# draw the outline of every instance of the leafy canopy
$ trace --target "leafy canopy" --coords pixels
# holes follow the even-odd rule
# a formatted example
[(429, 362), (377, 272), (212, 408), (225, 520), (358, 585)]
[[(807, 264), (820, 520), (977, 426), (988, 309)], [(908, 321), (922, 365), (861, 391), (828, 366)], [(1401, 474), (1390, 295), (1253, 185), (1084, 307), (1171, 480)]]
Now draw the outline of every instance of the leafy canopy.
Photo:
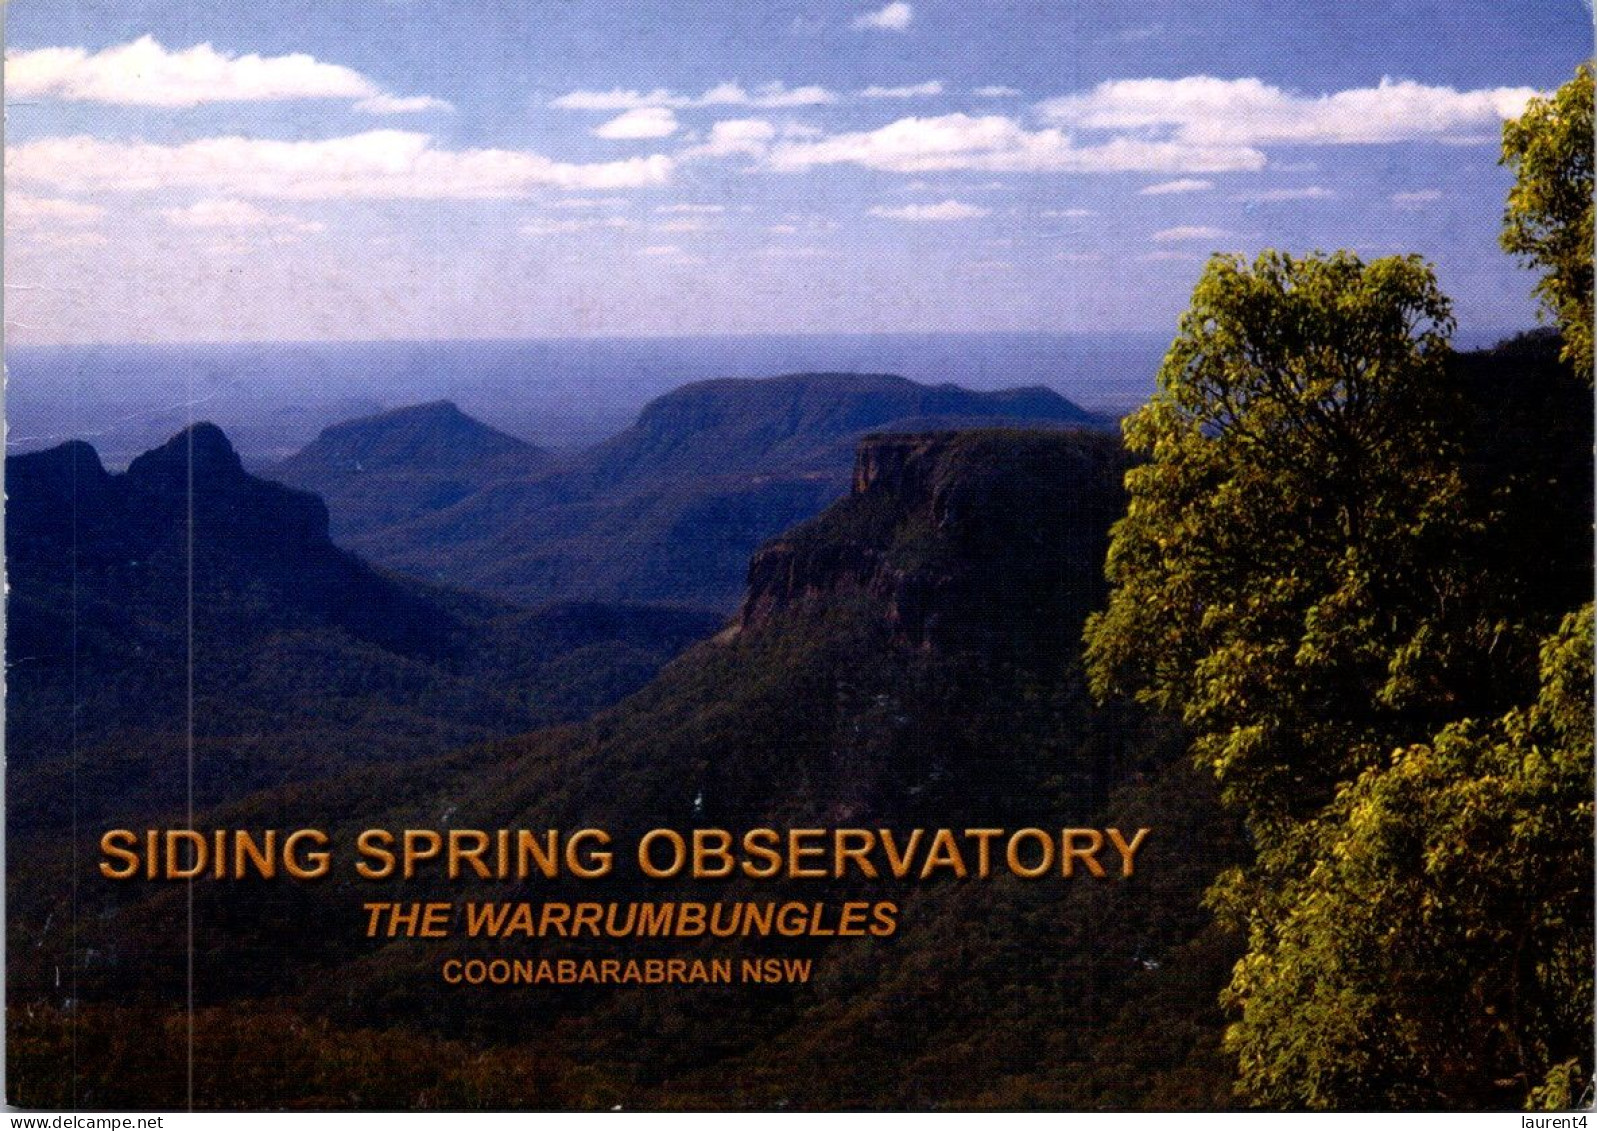
[(1591, 606), (1568, 618), (1543, 651), (1541, 700), (1523, 707), (1524, 644), (1544, 631), (1545, 604), (1491, 545), (1527, 499), (1494, 483), (1513, 465), (1551, 494), (1579, 488), (1487, 443), (1447, 348), (1453, 320), (1429, 267), (1413, 256), (1364, 263), (1348, 252), (1299, 258), (1268, 251), (1251, 265), (1231, 256), (1211, 259), (1160, 373), (1159, 393), (1125, 423), (1127, 445), (1144, 460), (1127, 475), (1129, 510), (1114, 529), (1106, 567), (1113, 595), (1086, 627), (1089, 674), (1098, 696), (1128, 693), (1184, 718), (1198, 761), (1213, 771), (1253, 832), (1255, 859), (1220, 876), (1208, 899), (1249, 941), (1225, 997), (1239, 1017), (1228, 1033), (1242, 1093), (1257, 1103), (1290, 1107), (1570, 1105), (1590, 1067), (1592, 798)]
[(1540, 698), (1493, 720), (1449, 724), (1431, 742), (1406, 747), (1347, 786), (1307, 840), (1315, 859), (1312, 869), (1281, 893), (1279, 919), (1254, 924), (1248, 956), (1236, 967), (1228, 998), (1242, 1013), (1227, 1038), (1252, 1097), (1275, 1106), (1532, 1106), (1567, 1108), (1583, 1102), (1582, 1065), (1591, 1065), (1593, 1005), (1592, 605), (1569, 615), (1543, 646)]
[(1504, 124), (1501, 163), (1514, 169), (1517, 178), (1508, 196), (1501, 239), (1503, 248), (1544, 272), (1534, 291), (1561, 326), (1566, 344), (1564, 357), (1589, 379), (1593, 371), (1593, 265), (1594, 243), (1593, 206), (1593, 68), (1582, 63), (1574, 77), (1549, 98), (1533, 98), (1520, 118)]
[(1429, 267), (1414, 256), (1364, 262), (1349, 252), (1299, 258), (1268, 250), (1251, 266), (1234, 256), (1211, 259), (1159, 374), (1159, 392), (1124, 424), (1127, 446), (1147, 459), (1128, 475), (1129, 511), (1115, 528), (1106, 569), (1114, 589), (1109, 606), (1087, 626), (1088, 662), (1096, 694), (1127, 693), (1181, 715), (1197, 734), (1195, 752), (1258, 822), (1310, 811), (1328, 801), (1334, 784), (1356, 773), (1410, 731), (1439, 692), (1428, 666), (1436, 600), (1463, 587), (1448, 569), (1462, 505), (1444, 363), (1454, 319)]

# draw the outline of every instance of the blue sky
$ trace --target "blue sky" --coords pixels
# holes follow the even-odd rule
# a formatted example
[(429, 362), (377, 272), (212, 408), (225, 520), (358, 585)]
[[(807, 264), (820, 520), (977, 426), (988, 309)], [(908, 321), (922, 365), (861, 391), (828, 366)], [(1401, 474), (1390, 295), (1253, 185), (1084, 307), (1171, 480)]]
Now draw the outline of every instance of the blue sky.
[(1531, 324), (1530, 277), (1496, 247), (1507, 174), (1496, 165), (1501, 118), (1565, 80), (1592, 47), (1591, 12), (1576, 2), (1126, 3), (1122, 0), (664, 3), (579, 0), (20, 1), (7, 17), (7, 331), (13, 342), (345, 339), (900, 330), (1160, 330), (1172, 327), (1209, 252), (1350, 247), (1369, 257), (1414, 250), (1435, 262), (1465, 332), (1478, 335)]

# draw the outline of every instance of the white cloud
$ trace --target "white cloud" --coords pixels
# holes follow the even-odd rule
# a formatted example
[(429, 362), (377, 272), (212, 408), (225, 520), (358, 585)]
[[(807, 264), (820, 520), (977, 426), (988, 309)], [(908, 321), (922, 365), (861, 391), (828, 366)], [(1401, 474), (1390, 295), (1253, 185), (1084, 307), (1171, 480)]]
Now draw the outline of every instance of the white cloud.
[(771, 141), (777, 137), (779, 131), (771, 122), (761, 119), (732, 119), (717, 122), (712, 126), (709, 137), (701, 144), (685, 151), (682, 156), (690, 158), (744, 155), (759, 157), (765, 154)]
[(35, 243), (42, 243), (59, 249), (78, 250), (108, 246), (110, 241), (103, 233), (88, 231), (62, 231), (52, 228), (29, 229), (25, 234), (25, 238)]
[(608, 91), (574, 91), (556, 98), (548, 104), (554, 108), (612, 112), (620, 110), (665, 106), (672, 107), (682, 107), (696, 104), (695, 100), (661, 89), (646, 93), (616, 88)]
[(18, 192), (7, 192), (4, 198), (5, 221), (8, 227), (19, 227), (73, 225), (86, 225), (98, 223), (106, 214), (106, 209), (100, 205), (70, 200), (40, 197)]
[(623, 206), (629, 202), (625, 198), (621, 197), (570, 197), (549, 202), (551, 207), (562, 209), (582, 210)]
[(985, 217), (990, 214), (990, 209), (950, 199), (936, 204), (912, 204), (899, 207), (872, 207), (869, 214), (875, 217), (914, 222), (944, 222)]
[(711, 215), (720, 214), (725, 211), (725, 206), (720, 204), (682, 203), (676, 203), (656, 206), (654, 211), (659, 214), (692, 215)]
[(266, 211), (247, 201), (221, 198), (206, 198), (186, 207), (161, 210), (163, 217), (171, 224), (182, 227), (208, 229), (273, 228), (285, 232), (309, 234), (324, 230), (323, 224), (286, 214), (276, 214)]
[(1443, 195), (1439, 190), (1433, 188), (1395, 193), (1390, 197), (1391, 201), (1396, 207), (1406, 209), (1417, 209), (1441, 200)]
[(900, 31), (907, 29), (913, 18), (913, 7), (902, 0), (894, 0), (881, 9), (859, 16), (854, 22), (855, 28)]
[(1251, 203), (1263, 203), (1331, 199), (1336, 195), (1333, 191), (1322, 186), (1305, 186), (1294, 188), (1280, 188), (1240, 194), (1233, 197), (1235, 201)]
[(828, 231), (837, 231), (841, 226), (838, 221), (826, 215), (818, 213), (795, 213), (783, 214), (782, 219), (785, 224), (794, 226), (793, 230)]
[(886, 86), (872, 85), (859, 91), (857, 96), (867, 99), (905, 99), (936, 96), (943, 92), (944, 84), (940, 81), (934, 80), (918, 84), (895, 86)]
[(572, 218), (553, 220), (535, 220), (522, 224), (518, 230), (523, 235), (539, 237), (566, 235), (599, 230), (625, 230), (632, 227), (631, 221), (620, 217), (607, 217), (603, 218)]
[(92, 54), (81, 48), (43, 48), (9, 53), (6, 58), (6, 89), (11, 98), (57, 98), (69, 101), (188, 109), (206, 103), (278, 101), (300, 99), (346, 99), (368, 113), (393, 113), (448, 108), (447, 102), (427, 97), (392, 96), (367, 77), (344, 66), (323, 62), (303, 53), (266, 57), (255, 54), (237, 56), (219, 52), (209, 42), (172, 52), (148, 35)]
[(1078, 219), (1093, 216), (1097, 214), (1096, 210), (1084, 208), (1070, 208), (1061, 210), (1044, 210), (1039, 214), (1045, 218), (1065, 218)]
[(1164, 26), (1161, 22), (1147, 25), (1129, 27), (1122, 30), (1116, 34), (1115, 39), (1120, 42), (1127, 43), (1146, 42), (1160, 37), (1164, 31)]
[(753, 92), (746, 92), (735, 83), (718, 86), (704, 96), (703, 105), (746, 105), (757, 108), (794, 108), (829, 104), (838, 101), (837, 95), (816, 84), (787, 89), (782, 82), (771, 82), (755, 88)]
[(1198, 225), (1200, 226), (1178, 226), (1164, 229), (1154, 233), (1150, 238), (1156, 242), (1172, 242), (1209, 241), (1233, 238), (1235, 233), (1218, 227)]
[(1355, 88), (1317, 97), (1291, 93), (1253, 78), (1227, 80), (1204, 75), (1173, 79), (1108, 80), (1088, 92), (1044, 101), (1037, 108), (1046, 121), (1084, 129), (1153, 131), (1189, 146), (1223, 146), (1363, 144), (1472, 136), (1522, 112), (1527, 100), (1538, 92), (1526, 87), (1481, 89), (1470, 92), (1384, 78), (1377, 87)]
[(785, 143), (771, 149), (769, 166), (780, 171), (798, 171), (824, 165), (850, 163), (892, 172), (915, 173), (964, 169), (994, 172), (1201, 172), (1252, 171), (1263, 167), (1266, 157), (1255, 149), (1230, 145), (1212, 147), (1138, 138), (1123, 137), (1083, 146), (1059, 128), (1029, 131), (1008, 117), (955, 114), (929, 118), (904, 118), (876, 130), (839, 134), (806, 143)]
[(1149, 185), (1139, 190), (1139, 195), (1149, 196), (1192, 193), (1213, 190), (1213, 182), (1205, 179), (1197, 179), (1185, 178)]
[(635, 140), (654, 139), (668, 136), (677, 130), (678, 123), (672, 109), (660, 107), (643, 107), (626, 111), (617, 117), (599, 126), (592, 131), (595, 136), (611, 140)]
[(653, 225), (653, 230), (661, 233), (674, 234), (698, 233), (710, 230), (712, 225), (706, 220), (701, 217), (680, 217)]
[(1094, 263), (1102, 261), (1103, 255), (1099, 252), (1067, 252), (1059, 252), (1054, 258), (1059, 261), (1073, 263)]
[(759, 253), (762, 257), (775, 259), (802, 260), (829, 258), (838, 254), (831, 249), (805, 245), (800, 246), (780, 245), (770, 245), (761, 249)]
[(988, 85), (977, 88), (972, 92), (976, 97), (985, 98), (1001, 98), (1018, 96), (1022, 93), (1018, 88), (1002, 85)]
[(446, 101), (428, 96), (395, 96), (384, 94), (378, 94), (355, 103), (354, 109), (371, 114), (412, 113), (433, 110), (453, 110), (452, 105)]
[(17, 184), (50, 186), (68, 192), (194, 189), (240, 197), (308, 199), (496, 199), (521, 197), (545, 185), (566, 190), (608, 190), (662, 184), (670, 179), (675, 165), (670, 156), (658, 155), (591, 164), (562, 163), (528, 151), (493, 149), (451, 150), (437, 147), (429, 134), (382, 130), (319, 141), (279, 141), (232, 136), (208, 138), (176, 145), (107, 141), (85, 136), (47, 138), (11, 147), (6, 154), (6, 173)]
[(767, 83), (750, 90), (733, 81), (712, 87), (699, 96), (690, 96), (658, 88), (649, 92), (617, 88), (606, 91), (574, 91), (553, 99), (549, 105), (562, 109), (612, 112), (637, 109), (658, 108), (680, 109), (725, 106), (743, 106), (755, 108), (790, 108), (830, 104), (838, 100), (838, 96), (822, 87), (813, 85), (791, 88), (780, 82)]
[[(796, 171), (845, 163), (902, 174), (971, 169), (993, 172), (1097, 172), (1190, 175), (1172, 183), (1189, 187), (1195, 175), (1260, 170), (1268, 163), (1259, 146), (1271, 144), (1351, 144), (1423, 139), (1458, 141), (1521, 111), (1533, 91), (1526, 87), (1468, 91), (1386, 80), (1379, 85), (1315, 97), (1293, 94), (1253, 79), (1223, 80), (1202, 75), (1178, 79), (1121, 80), (1103, 83), (1087, 92), (1046, 101), (1037, 108), (1047, 125), (1035, 130), (1008, 116), (955, 114), (903, 118), (876, 129), (810, 137), (765, 138), (713, 141), (696, 155), (763, 154), (770, 169)], [(608, 100), (658, 97), (614, 91)], [(875, 88), (874, 98), (915, 88)], [(1150, 186), (1156, 193), (1198, 190)]]
[(702, 259), (686, 252), (677, 245), (667, 244), (645, 246), (639, 249), (639, 254), (672, 265), (693, 265), (703, 263)]

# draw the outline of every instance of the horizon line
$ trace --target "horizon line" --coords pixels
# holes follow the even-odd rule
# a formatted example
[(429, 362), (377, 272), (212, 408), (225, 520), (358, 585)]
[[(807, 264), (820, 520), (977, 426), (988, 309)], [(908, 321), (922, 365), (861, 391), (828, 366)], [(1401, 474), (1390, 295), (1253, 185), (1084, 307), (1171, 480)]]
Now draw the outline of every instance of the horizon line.
[[(39, 341), (5, 341), (0, 350), (132, 348), (171, 349), (293, 347), (357, 347), (411, 345), (506, 345), (536, 343), (666, 342), (702, 339), (747, 340), (796, 338), (1023, 337), (1068, 338), (1075, 337), (1174, 338), (1176, 328), (1166, 329), (1018, 329), (954, 330), (942, 329), (753, 331), (567, 335), (342, 338), (218, 339)], [(1489, 336), (1499, 341), (1550, 328), (1540, 321), (1529, 324), (1520, 323), (1455, 329), (1454, 338), (1478, 339)]]

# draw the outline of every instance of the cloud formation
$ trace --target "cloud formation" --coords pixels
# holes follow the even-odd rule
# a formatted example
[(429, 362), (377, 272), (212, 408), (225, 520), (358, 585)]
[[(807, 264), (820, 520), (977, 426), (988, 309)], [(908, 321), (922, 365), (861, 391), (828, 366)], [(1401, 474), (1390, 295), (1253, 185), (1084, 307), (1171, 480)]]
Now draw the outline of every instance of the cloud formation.
[(1408, 209), (1418, 209), (1442, 199), (1442, 194), (1438, 189), (1431, 188), (1419, 190), (1394, 193), (1390, 198), (1392, 203), (1399, 208)]
[(906, 30), (914, 18), (912, 5), (901, 0), (894, 0), (881, 9), (861, 15), (854, 22), (854, 28), (899, 31)]
[(661, 88), (646, 92), (633, 89), (613, 88), (607, 91), (573, 91), (553, 99), (548, 105), (560, 109), (609, 112), (651, 108), (681, 109), (726, 106), (742, 106), (762, 109), (803, 107), (829, 104), (838, 101), (838, 95), (822, 87), (814, 85), (791, 88), (780, 82), (767, 83), (750, 90), (735, 82), (725, 82), (717, 85), (696, 96), (686, 95)]
[(1232, 199), (1239, 202), (1252, 203), (1266, 203), (1329, 199), (1336, 195), (1333, 191), (1322, 186), (1303, 186), (1305, 187), (1271, 189), (1235, 195)]
[(279, 231), (307, 234), (321, 232), (326, 227), (322, 223), (304, 220), (296, 216), (269, 212), (247, 201), (222, 198), (206, 198), (186, 207), (164, 209), (161, 214), (169, 223), (180, 227), (204, 229), (236, 229), (269, 228)]
[(401, 113), (450, 108), (446, 102), (426, 96), (402, 97), (390, 94), (366, 76), (344, 66), (323, 62), (303, 53), (266, 57), (255, 54), (237, 56), (219, 52), (209, 42), (173, 52), (148, 35), (92, 54), (81, 48), (43, 48), (9, 53), (6, 58), (6, 86), (9, 97), (54, 98), (70, 101), (182, 109), (208, 103), (281, 101), (304, 99), (336, 99), (352, 101), (356, 109), (372, 113)]
[(702, 143), (683, 152), (683, 158), (711, 158), (737, 156), (761, 157), (765, 154), (771, 141), (777, 137), (778, 130), (772, 123), (763, 119), (725, 119), (714, 124), (707, 139)]
[(870, 215), (881, 218), (914, 222), (941, 222), (980, 218), (990, 215), (990, 209), (950, 199), (936, 204), (913, 204), (896, 207), (877, 206), (870, 209)]
[(676, 266), (690, 266), (704, 263), (702, 258), (685, 252), (680, 246), (673, 244), (656, 244), (639, 248), (638, 253), (659, 262)]
[(62, 231), (54, 227), (29, 228), (24, 234), (32, 242), (64, 250), (83, 250), (107, 246), (110, 242), (108, 237), (101, 232), (89, 231)]
[(98, 223), (105, 217), (107, 209), (100, 205), (71, 200), (41, 197), (19, 192), (7, 192), (5, 196), (5, 219), (8, 227), (87, 225)]
[(935, 80), (917, 84), (896, 86), (886, 86), (872, 85), (859, 91), (857, 96), (867, 99), (904, 99), (935, 96), (943, 93), (944, 85), (941, 81)]
[(1196, 225), (1198, 226), (1176, 226), (1155, 232), (1150, 238), (1156, 242), (1180, 242), (1221, 240), (1233, 238), (1236, 234), (1228, 230), (1212, 226)]
[(1416, 140), (1463, 140), (1497, 128), (1502, 120), (1519, 115), (1536, 91), (1528, 87), (1496, 88), (1470, 91), (1385, 79), (1378, 85), (1317, 96), (1293, 94), (1254, 78), (1229, 80), (1200, 75), (1174, 79), (1109, 80), (1087, 92), (1048, 100), (1037, 106), (1043, 120), (1071, 128), (1119, 131), (1144, 131), (1194, 146), (1223, 146), (1369, 144)]
[(707, 219), (697, 216), (683, 216), (657, 223), (652, 226), (652, 230), (663, 233), (673, 234), (698, 233), (708, 231), (714, 226)]
[(1215, 186), (1211, 180), (1185, 178), (1149, 185), (1139, 190), (1139, 195), (1150, 196), (1192, 193), (1211, 190)]
[(633, 227), (632, 222), (622, 217), (611, 216), (599, 218), (577, 218), (532, 220), (523, 224), (517, 230), (524, 235), (538, 237), (573, 234), (601, 230), (621, 231)]
[(594, 135), (609, 140), (633, 140), (654, 139), (668, 136), (677, 130), (678, 122), (672, 109), (659, 107), (644, 107), (626, 111), (593, 130)]
[[(1262, 145), (1372, 144), (1419, 140), (1464, 141), (1520, 112), (1535, 92), (1528, 87), (1467, 91), (1387, 80), (1378, 85), (1314, 97), (1293, 94), (1251, 78), (1232, 80), (1193, 75), (1182, 79), (1109, 80), (1086, 92), (1043, 101), (1035, 110), (1046, 126), (1034, 129), (1008, 116), (955, 114), (904, 118), (881, 127), (774, 146), (768, 156), (769, 167), (788, 172), (841, 163), (905, 173), (957, 170), (1195, 174), (1256, 171), (1266, 166)], [(1149, 194), (1197, 190), (1191, 177), (1149, 189)]]
[(786, 142), (771, 149), (768, 160), (772, 169), (791, 172), (829, 165), (852, 164), (891, 172), (918, 173), (953, 170), (983, 170), (993, 172), (1146, 172), (1163, 173), (1249, 171), (1263, 168), (1266, 156), (1256, 149), (1229, 145), (1212, 146), (1130, 137), (1113, 138), (1101, 143), (1080, 145), (1065, 131), (1055, 128), (1031, 131), (1007, 117), (953, 114), (936, 117), (902, 119), (875, 130), (839, 134), (808, 142)]
[(49, 186), (63, 192), (140, 192), (188, 188), (243, 198), (326, 199), (498, 199), (522, 197), (544, 186), (568, 190), (611, 190), (665, 184), (675, 167), (671, 157), (658, 155), (587, 164), (564, 163), (527, 151), (495, 149), (450, 150), (436, 146), (431, 135), (391, 130), (379, 130), (320, 141), (283, 141), (233, 136), (208, 138), (175, 145), (102, 140), (84, 135), (43, 139), (14, 146), (6, 154), (6, 174), (15, 184)]

